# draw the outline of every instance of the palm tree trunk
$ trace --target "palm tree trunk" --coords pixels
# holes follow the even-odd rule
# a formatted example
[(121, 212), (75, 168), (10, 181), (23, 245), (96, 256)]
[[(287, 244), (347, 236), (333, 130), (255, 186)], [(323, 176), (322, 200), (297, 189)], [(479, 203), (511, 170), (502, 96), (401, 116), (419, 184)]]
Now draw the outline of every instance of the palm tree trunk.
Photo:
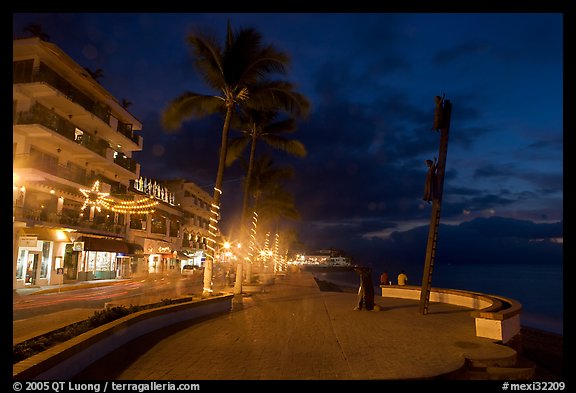
[(244, 189), (243, 201), (242, 210), (242, 221), (243, 226), (247, 226), (246, 225), (248, 210), (248, 205), (250, 190), (250, 186), (254, 164), (256, 143), (257, 137), (256, 132), (252, 131), (252, 138), (250, 152), (248, 167)]
[(239, 258), (237, 262), (236, 273), (234, 289), (233, 293), (236, 294), (241, 294), (243, 289), (242, 290), (243, 272), (243, 263), (242, 258)]
[[(249, 200), (251, 184), (252, 175), (254, 164), (257, 135), (253, 129), (248, 167), (244, 189), (241, 222), (242, 241), (246, 242), (249, 237), (249, 224), (247, 220), (249, 205)], [(246, 277), (249, 284), (253, 282), (252, 275), (252, 260), (246, 260)]]
[(211, 210), (211, 215), (210, 230), (211, 236), (209, 240), (208, 250), (208, 254), (205, 262), (203, 282), (203, 294), (208, 296), (212, 294), (213, 290), (213, 264), (215, 256), (215, 238), (218, 232), (218, 227), (217, 227), (220, 215), (220, 202), (222, 191), (222, 186), (228, 142), (227, 142), (233, 106), (231, 105), (227, 105), (226, 115), (222, 131), (222, 137), (220, 150), (219, 163), (213, 196), (213, 204)]

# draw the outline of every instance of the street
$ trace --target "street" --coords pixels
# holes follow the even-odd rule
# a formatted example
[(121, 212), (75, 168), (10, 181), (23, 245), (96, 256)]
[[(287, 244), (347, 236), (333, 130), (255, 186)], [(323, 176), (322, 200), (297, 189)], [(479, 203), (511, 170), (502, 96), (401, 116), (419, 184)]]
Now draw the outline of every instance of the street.
[[(182, 276), (178, 275), (150, 277), (138, 280), (120, 280), (109, 285), (89, 288), (82, 288), (49, 293), (35, 293), (24, 295), (15, 293), (13, 297), (13, 321), (15, 321), (72, 309), (103, 309), (108, 302), (120, 302), (124, 304), (141, 304), (160, 301), (165, 298), (170, 298), (194, 294), (199, 296), (202, 292), (202, 281), (203, 277), (201, 271), (192, 275)], [(215, 289), (224, 287), (224, 279), (217, 274), (214, 278)]]

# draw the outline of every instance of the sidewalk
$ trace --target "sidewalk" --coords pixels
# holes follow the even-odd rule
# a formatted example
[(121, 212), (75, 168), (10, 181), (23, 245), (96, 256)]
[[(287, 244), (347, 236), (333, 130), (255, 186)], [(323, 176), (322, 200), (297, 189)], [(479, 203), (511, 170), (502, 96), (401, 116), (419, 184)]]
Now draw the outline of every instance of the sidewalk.
[(269, 292), (237, 296), (231, 313), (190, 325), (169, 334), (158, 332), (141, 339), (96, 363), (78, 378), (83, 379), (155, 380), (342, 380), (417, 379), (440, 378), (463, 368), (467, 357), (478, 359), (508, 358), (516, 356), (516, 352), (510, 348), (476, 336), (474, 322), (466, 308), (445, 304), (431, 304), (430, 311), (426, 316), (418, 314), (418, 301), (376, 297), (376, 304), (382, 307), (381, 311), (353, 311), (357, 295), (344, 292), (321, 292), (310, 273), (292, 273), (269, 287)]

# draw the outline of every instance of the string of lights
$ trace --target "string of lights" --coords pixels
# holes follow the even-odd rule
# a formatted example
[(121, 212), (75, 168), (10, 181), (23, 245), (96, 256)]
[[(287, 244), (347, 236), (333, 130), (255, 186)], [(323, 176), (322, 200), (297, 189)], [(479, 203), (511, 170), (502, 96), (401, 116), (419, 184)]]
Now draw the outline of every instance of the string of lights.
[(258, 214), (254, 211), (253, 210), (252, 224), (251, 222), (252, 227), (250, 231), (250, 239), (248, 255), (247, 259), (250, 261), (254, 261), (254, 253), (256, 246), (256, 239)]
[(100, 213), (102, 208), (120, 213), (141, 214), (146, 214), (153, 213), (156, 209), (152, 209), (160, 203), (152, 197), (148, 197), (132, 201), (117, 201), (108, 197), (110, 193), (100, 192), (100, 185), (99, 180), (96, 180), (91, 189), (78, 189), (85, 196), (85, 200), (80, 210), (84, 210), (88, 207), (94, 207)]

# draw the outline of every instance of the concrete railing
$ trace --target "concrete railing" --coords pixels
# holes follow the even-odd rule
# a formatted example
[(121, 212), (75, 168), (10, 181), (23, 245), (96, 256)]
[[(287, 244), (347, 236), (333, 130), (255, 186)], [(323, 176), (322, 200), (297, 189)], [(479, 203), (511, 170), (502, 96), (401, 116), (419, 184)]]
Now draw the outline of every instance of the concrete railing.
[(222, 295), (205, 299), (139, 311), (91, 330), (19, 362), (13, 365), (13, 378), (19, 380), (60, 380), (71, 379), (92, 364), (106, 355), (137, 338), (149, 333), (178, 323), (217, 315), (231, 311), (233, 295)]
[[(431, 288), (429, 301), (456, 305), (473, 309), (471, 316), (475, 318), (476, 334), (479, 337), (491, 338), (506, 343), (520, 333), (521, 326), (520, 323), (521, 304), (515, 300), (499, 296), (461, 290), (436, 288)], [(407, 299), (420, 300), (421, 287), (413, 286), (381, 285), (382, 293), (383, 297), (403, 298)]]

